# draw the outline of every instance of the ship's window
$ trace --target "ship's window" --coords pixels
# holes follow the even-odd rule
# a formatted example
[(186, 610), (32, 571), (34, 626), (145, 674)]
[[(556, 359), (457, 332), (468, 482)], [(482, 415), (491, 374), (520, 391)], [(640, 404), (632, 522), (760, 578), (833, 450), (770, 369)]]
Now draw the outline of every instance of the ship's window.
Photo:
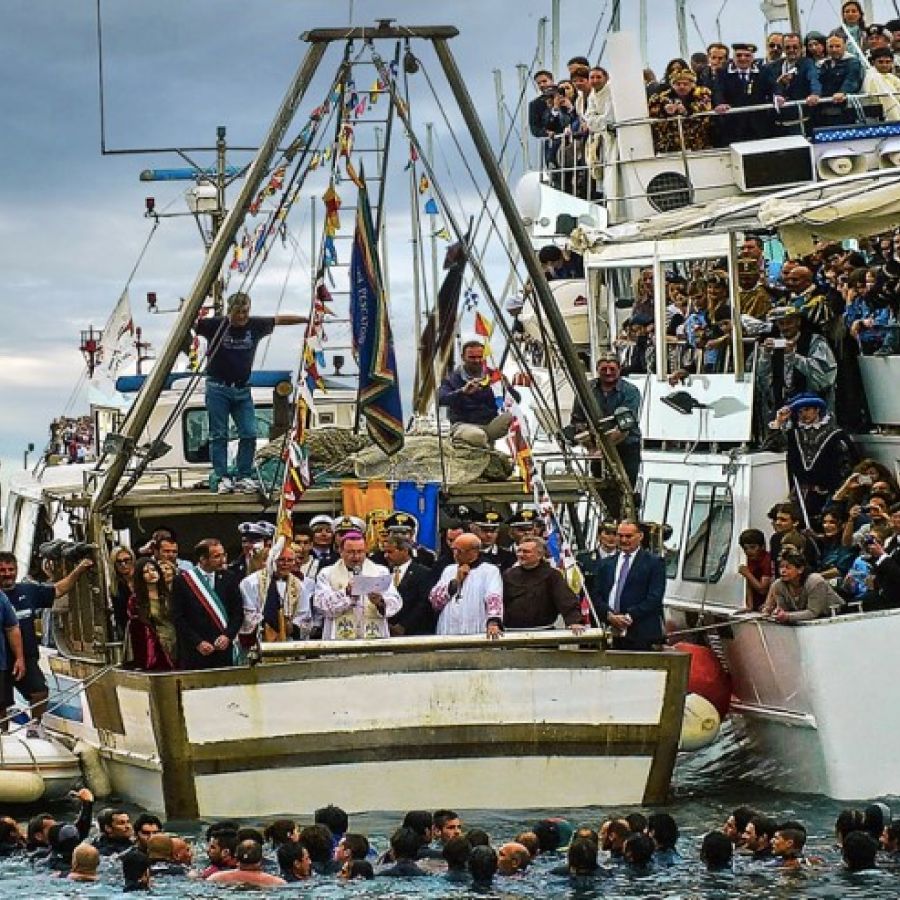
[(689, 521), (689, 529), (686, 543), (683, 580), (717, 583), (723, 575), (733, 538), (733, 500), (730, 486), (723, 484), (708, 484), (700, 483), (695, 486)]
[(685, 512), (688, 498), (688, 484), (681, 482), (676, 483), (654, 480), (649, 480), (643, 493), (642, 517), (645, 521), (662, 524), (672, 530), (670, 536), (663, 541), (663, 554), (666, 564), (666, 573), (668, 578), (673, 578), (677, 575), (678, 561), (683, 540)]
[[(183, 439), (185, 460), (189, 463), (210, 463), (209, 446), (209, 436), (208, 415), (204, 408), (186, 410), (183, 419)], [(272, 406), (257, 406), (255, 410), (257, 431), (258, 438), (268, 439), (270, 429), (273, 419), (273, 411)], [(237, 441), (238, 435), (234, 421), (229, 421), (229, 441)]]
[(334, 425), (334, 413), (329, 411), (324, 411), (317, 414), (318, 425), (323, 426), (330, 425)]

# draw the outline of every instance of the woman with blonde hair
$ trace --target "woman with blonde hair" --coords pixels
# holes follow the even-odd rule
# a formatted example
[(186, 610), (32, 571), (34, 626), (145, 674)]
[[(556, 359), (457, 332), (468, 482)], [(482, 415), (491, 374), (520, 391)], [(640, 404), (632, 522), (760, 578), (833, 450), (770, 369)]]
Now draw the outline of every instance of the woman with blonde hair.
[(128, 601), (134, 591), (134, 577), (135, 557), (131, 550), (123, 544), (113, 548), (109, 558), (110, 586), (109, 584), (114, 626), (118, 635), (124, 637), (127, 624), (127, 611)]

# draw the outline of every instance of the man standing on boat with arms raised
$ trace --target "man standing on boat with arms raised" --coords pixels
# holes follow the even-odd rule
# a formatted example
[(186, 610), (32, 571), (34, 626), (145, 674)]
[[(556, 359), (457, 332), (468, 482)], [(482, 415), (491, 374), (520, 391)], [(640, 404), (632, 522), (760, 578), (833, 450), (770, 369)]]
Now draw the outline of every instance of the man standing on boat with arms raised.
[[(306, 317), (284, 313), (273, 317), (250, 317), (251, 300), (249, 294), (238, 292), (227, 298), (227, 317), (215, 316), (198, 320), (196, 332), (207, 341), (207, 375), (205, 396), (208, 415), (210, 456), (215, 484), (211, 483), (218, 493), (256, 493), (259, 487), (253, 476), (253, 465), (257, 434), (255, 412), (249, 383), (256, 349), (260, 341), (271, 333), (275, 326), (303, 324), (308, 321)], [(229, 477), (227, 454), (229, 417), (235, 422), (239, 439), (236, 463), (236, 480)]]

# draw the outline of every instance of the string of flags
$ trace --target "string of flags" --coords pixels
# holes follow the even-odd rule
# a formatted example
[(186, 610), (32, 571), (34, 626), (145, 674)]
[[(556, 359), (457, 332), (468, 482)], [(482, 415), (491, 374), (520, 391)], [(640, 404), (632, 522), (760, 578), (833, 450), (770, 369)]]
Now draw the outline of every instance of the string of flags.
[(291, 515), (294, 508), (311, 483), (309, 459), (309, 449), (306, 439), (306, 433), (314, 411), (314, 393), (316, 389), (324, 391), (324, 382), (320, 373), (320, 366), (324, 365), (325, 317), (332, 315), (330, 305), (332, 298), (324, 282), (319, 278), (314, 291), (312, 312), (301, 351), (296, 391), (294, 424), (292, 432), (283, 454), (284, 474), (277, 518), (277, 532), (289, 540), (293, 532)]

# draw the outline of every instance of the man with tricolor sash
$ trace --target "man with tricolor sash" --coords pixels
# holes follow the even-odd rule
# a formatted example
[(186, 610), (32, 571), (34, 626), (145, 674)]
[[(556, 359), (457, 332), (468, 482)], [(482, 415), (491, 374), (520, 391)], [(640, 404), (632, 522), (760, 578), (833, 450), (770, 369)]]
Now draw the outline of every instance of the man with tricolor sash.
[(172, 620), (178, 636), (178, 665), (184, 669), (204, 669), (232, 666), (235, 660), (234, 642), (243, 620), (242, 602), (237, 577), (226, 569), (227, 555), (219, 539), (209, 538), (201, 541), (194, 549), (196, 564), (188, 570), (178, 573), (172, 586)]

